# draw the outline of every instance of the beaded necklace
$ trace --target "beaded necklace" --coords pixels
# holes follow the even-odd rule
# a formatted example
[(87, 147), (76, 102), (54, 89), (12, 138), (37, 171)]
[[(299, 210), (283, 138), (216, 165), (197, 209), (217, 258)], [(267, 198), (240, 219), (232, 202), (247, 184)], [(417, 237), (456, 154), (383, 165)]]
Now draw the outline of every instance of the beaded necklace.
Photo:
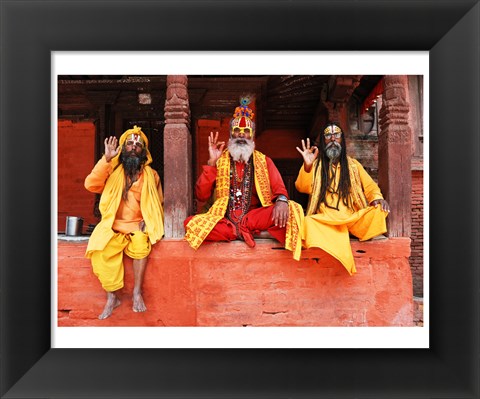
[(251, 200), (252, 177), (253, 163), (251, 158), (245, 165), (244, 168), (243, 178), (238, 176), (236, 163), (232, 160), (230, 164), (230, 182), (231, 180), (228, 207), (227, 218), (235, 225), (238, 233), (238, 226), (241, 221), (250, 208)]

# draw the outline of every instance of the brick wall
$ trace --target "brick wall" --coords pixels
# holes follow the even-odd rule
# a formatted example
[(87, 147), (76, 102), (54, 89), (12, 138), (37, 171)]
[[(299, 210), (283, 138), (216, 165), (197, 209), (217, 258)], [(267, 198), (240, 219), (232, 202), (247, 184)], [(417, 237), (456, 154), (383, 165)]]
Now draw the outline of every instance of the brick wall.
[(424, 307), (423, 298), (415, 297), (413, 298), (414, 316), (414, 322), (415, 326), (422, 327), (424, 326)]
[(412, 173), (412, 222), (411, 245), (411, 251), (410, 262), (413, 279), (413, 286), (414, 296), (423, 297), (423, 214), (423, 170), (414, 170)]
[(79, 216), (84, 218), (84, 232), (90, 223), (97, 223), (97, 219), (93, 215), (93, 210), (95, 198), (94, 194), (88, 192), (84, 187), (84, 179), (89, 174), (93, 167), (95, 162), (94, 156), (95, 128), (93, 122), (84, 122), (58, 121), (58, 183), (57, 187), (58, 191), (58, 232), (64, 232), (66, 220), (66, 216)]

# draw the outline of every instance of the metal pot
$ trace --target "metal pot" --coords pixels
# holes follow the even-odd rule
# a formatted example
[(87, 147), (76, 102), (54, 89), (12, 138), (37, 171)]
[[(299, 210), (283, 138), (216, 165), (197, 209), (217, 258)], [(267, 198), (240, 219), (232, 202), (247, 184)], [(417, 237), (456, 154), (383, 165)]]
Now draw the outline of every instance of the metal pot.
[(82, 235), (83, 222), (83, 218), (79, 217), (71, 216), (67, 216), (66, 218), (66, 222), (65, 235), (68, 236), (78, 236)]

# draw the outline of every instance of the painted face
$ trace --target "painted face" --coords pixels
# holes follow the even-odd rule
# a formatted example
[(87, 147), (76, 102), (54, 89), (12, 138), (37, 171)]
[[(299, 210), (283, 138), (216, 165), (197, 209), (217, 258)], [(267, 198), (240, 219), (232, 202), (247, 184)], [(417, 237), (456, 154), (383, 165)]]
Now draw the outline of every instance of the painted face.
[(249, 127), (234, 127), (232, 130), (232, 138), (241, 138), (252, 139), (253, 135), (252, 129)]
[(127, 151), (131, 151), (135, 148), (136, 153), (137, 152), (141, 152), (143, 150), (144, 146), (144, 141), (141, 136), (140, 134), (133, 134), (132, 132), (132, 134), (128, 136), (125, 142), (125, 147)]
[(230, 134), (231, 138), (244, 138), (249, 140), (253, 139), (254, 133), (254, 122), (248, 117), (244, 116), (240, 116), (233, 119), (231, 123), (231, 127)]
[(336, 140), (340, 142), (343, 133), (341, 129), (341, 128), (334, 124), (330, 124), (324, 131), (324, 135), (325, 143), (327, 143), (331, 140)]

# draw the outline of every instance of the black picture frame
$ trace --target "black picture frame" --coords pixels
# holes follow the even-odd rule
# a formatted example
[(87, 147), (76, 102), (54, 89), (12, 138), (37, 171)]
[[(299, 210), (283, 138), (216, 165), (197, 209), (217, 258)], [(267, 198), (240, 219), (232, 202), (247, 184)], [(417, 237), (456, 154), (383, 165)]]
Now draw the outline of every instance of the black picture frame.
[[(479, 80), (480, 8), (478, 1), (319, 1), (259, 1), (255, 2), (159, 1), (1, 1), (1, 158), (1, 231), (1, 398), (187, 397), (224, 398), (232, 397), (427, 398), (479, 398), (479, 217)], [(294, 349), (90, 349), (51, 349), (51, 344), (51, 166), (51, 98), (50, 63), (51, 51), (188, 51), (192, 50), (317, 51), (430, 51), (430, 213), (430, 349)]]

